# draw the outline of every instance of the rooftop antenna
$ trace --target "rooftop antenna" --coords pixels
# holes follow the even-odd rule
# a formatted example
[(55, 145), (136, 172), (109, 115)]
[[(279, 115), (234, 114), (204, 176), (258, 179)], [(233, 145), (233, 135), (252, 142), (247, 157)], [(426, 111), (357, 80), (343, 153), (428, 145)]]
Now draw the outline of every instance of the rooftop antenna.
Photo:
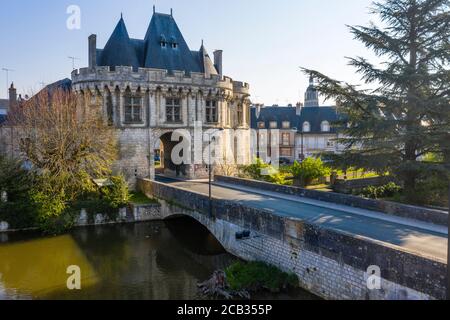
[(75, 70), (75, 60), (80, 60), (79, 58), (71, 56), (67, 57), (72, 61), (72, 69)]
[(156, 7), (157, 6), (153, 5), (153, 13), (156, 13)]
[(10, 72), (14, 72), (15, 70), (7, 68), (2, 68), (2, 72), (3, 70), (6, 74), (6, 97), (8, 97), (9, 81), (9, 74)]
[(121, 19), (123, 19), (123, 13), (121, 11)]
[(173, 18), (173, 9), (171, 7), (170, 12), (170, 14)]

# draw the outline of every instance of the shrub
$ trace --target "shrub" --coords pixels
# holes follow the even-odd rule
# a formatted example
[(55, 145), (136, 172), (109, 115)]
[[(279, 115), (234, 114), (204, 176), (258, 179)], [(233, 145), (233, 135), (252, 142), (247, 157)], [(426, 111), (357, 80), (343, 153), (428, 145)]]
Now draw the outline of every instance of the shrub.
[(39, 228), (44, 234), (55, 235), (61, 234), (66, 232), (73, 228), (75, 223), (75, 216), (76, 212), (69, 208), (57, 216), (48, 216), (44, 218), (39, 221)]
[(113, 208), (117, 209), (128, 205), (130, 201), (130, 195), (128, 185), (123, 176), (114, 176), (110, 178), (111, 181), (111, 185), (102, 188), (101, 191), (103, 199)]
[(330, 174), (330, 169), (325, 166), (320, 158), (314, 159), (316, 158), (307, 158), (300, 163), (296, 161), (290, 169), (291, 172), (294, 177), (295, 184), (300, 186), (305, 187), (309, 185), (316, 179), (326, 176)]
[(249, 290), (268, 289), (275, 292), (291, 287), (297, 288), (299, 285), (298, 277), (294, 274), (288, 274), (281, 271), (277, 268), (261, 262), (253, 262), (247, 263), (237, 262), (226, 269), (227, 282), (231, 289), (236, 291), (243, 290)]
[(362, 190), (361, 194), (366, 197), (371, 199), (388, 198), (393, 197), (397, 195), (401, 192), (402, 192), (402, 188), (393, 182), (383, 186), (378, 187), (372, 186), (367, 187)]
[(257, 180), (264, 181), (281, 185), (286, 183), (286, 175), (280, 172), (274, 168), (270, 165), (263, 162), (262, 160), (258, 158), (255, 163), (247, 166), (243, 167), (243, 171), (246, 177)]
[(34, 227), (38, 227), (38, 223), (35, 206), (29, 201), (23, 201), (19, 202), (12, 202), (0, 203), (0, 221), (7, 221), (11, 229), (22, 229)]

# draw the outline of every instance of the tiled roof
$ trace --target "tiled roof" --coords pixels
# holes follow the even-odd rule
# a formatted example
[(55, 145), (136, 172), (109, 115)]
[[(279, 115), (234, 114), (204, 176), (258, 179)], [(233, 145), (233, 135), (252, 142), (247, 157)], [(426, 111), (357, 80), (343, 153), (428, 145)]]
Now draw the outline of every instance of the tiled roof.
[[(112, 67), (121, 66), (131, 66), (135, 68), (142, 67), (168, 70), (170, 72), (175, 70), (179, 71), (204, 73), (205, 69), (204, 54), (200, 51), (191, 51), (178, 27), (176, 22), (172, 15), (158, 13), (154, 13), (149, 26), (144, 40), (136, 39), (131, 39), (128, 34), (123, 18), (121, 18), (104, 49), (97, 49), (97, 60), (99, 66), (108, 66)], [(217, 74), (217, 72), (211, 61), (205, 61), (210, 73)], [(160, 45), (163, 41), (166, 45)]]
[[(287, 121), (291, 122), (291, 128), (296, 128), (301, 131), (305, 122), (309, 122), (311, 127), (310, 133), (323, 133), (321, 130), (322, 121), (328, 121), (331, 125), (340, 119), (341, 117), (337, 112), (336, 108), (323, 106), (317, 107), (302, 107), (300, 115), (297, 115), (296, 107), (275, 107), (261, 107), (259, 117), (256, 117), (256, 109), (254, 106), (251, 110), (251, 125), (253, 129), (258, 129), (258, 122), (265, 122), (265, 129), (270, 129), (270, 122), (276, 121), (278, 124), (278, 129), (282, 129), (282, 122)], [(331, 132), (336, 132), (335, 128), (332, 128)]]

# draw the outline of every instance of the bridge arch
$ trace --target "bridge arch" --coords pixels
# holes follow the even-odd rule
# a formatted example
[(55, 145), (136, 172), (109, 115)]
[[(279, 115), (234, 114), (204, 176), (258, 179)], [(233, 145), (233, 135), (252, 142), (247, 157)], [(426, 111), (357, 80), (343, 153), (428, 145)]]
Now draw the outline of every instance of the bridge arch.
[(169, 204), (166, 204), (167, 206), (164, 211), (163, 221), (165, 221), (178, 218), (187, 217), (195, 221), (209, 231), (209, 232), (226, 251), (228, 249), (227, 245), (222, 234), (219, 232), (220, 228), (217, 228), (217, 221), (199, 213), (193, 211), (180, 208), (177, 206), (173, 206)]

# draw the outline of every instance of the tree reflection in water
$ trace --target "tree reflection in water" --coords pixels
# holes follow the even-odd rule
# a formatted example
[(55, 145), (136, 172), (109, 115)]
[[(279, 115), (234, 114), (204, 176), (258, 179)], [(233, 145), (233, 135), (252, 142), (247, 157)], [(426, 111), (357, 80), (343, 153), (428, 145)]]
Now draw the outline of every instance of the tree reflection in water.
[[(0, 245), (0, 298), (67, 299), (143, 299), (147, 300), (158, 299), (199, 299), (197, 283), (207, 280), (215, 270), (224, 268), (237, 259), (226, 253), (218, 241), (201, 225), (190, 218), (178, 218), (171, 220), (134, 224), (101, 226), (76, 229), (68, 235), (52, 238), (42, 238), (32, 233), (16, 234)], [(67, 276), (65, 272), (68, 265), (80, 265), (83, 279), (81, 291), (69, 291), (65, 287)], [(289, 298), (307, 298), (310, 296), (302, 292)], [(25, 282), (35, 278), (33, 290)], [(35, 265), (39, 260), (39, 268)]]

